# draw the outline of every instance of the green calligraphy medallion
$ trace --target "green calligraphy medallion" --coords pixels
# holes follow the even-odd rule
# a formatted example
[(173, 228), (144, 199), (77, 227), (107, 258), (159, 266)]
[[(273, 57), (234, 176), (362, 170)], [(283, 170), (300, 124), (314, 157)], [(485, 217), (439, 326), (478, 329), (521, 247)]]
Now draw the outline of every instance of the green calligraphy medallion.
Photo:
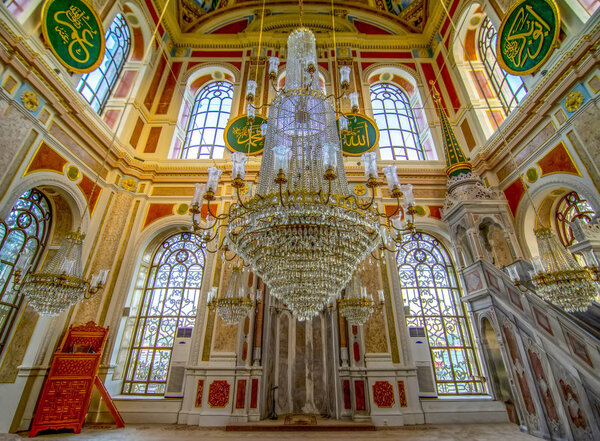
[(349, 121), (347, 134), (341, 136), (342, 144), (342, 150), (345, 155), (352, 156), (359, 156), (366, 152), (371, 151), (376, 145), (379, 139), (379, 132), (375, 122), (371, 119), (364, 115), (358, 114), (350, 114), (346, 116)]
[(47, 0), (42, 10), (42, 30), (46, 43), (61, 63), (70, 70), (79, 73), (87, 73), (97, 68), (103, 59), (105, 49), (104, 32), (101, 20), (94, 9), (85, 0)]
[(509, 73), (517, 75), (527, 75), (539, 69), (546, 61), (554, 49), (559, 36), (560, 28), (560, 15), (554, 0), (517, 0), (507, 12), (498, 32), (497, 45), (497, 55), (500, 66)]
[(233, 152), (242, 152), (248, 155), (253, 155), (260, 154), (264, 148), (264, 137), (261, 133), (261, 126), (266, 120), (258, 116), (255, 117), (251, 128), (249, 127), (246, 115), (242, 115), (230, 121), (225, 130), (224, 137), (227, 148)]

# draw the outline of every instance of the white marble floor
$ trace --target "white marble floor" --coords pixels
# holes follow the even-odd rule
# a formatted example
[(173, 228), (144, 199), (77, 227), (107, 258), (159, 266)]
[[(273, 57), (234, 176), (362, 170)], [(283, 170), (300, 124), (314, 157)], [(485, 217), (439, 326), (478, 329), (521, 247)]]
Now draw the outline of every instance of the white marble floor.
[[(304, 440), (319, 441), (350, 440), (354, 441), (365, 440), (437, 441), (468, 441), (472, 440), (483, 441), (532, 441), (540, 439), (520, 432), (517, 426), (512, 424), (466, 424), (464, 425), (432, 425), (408, 426), (403, 428), (379, 430), (370, 432), (353, 431), (335, 432), (318, 432), (311, 431), (287, 432), (283, 431), (261, 432), (254, 431), (246, 432), (227, 432), (222, 429), (208, 429), (191, 426), (175, 425), (129, 425), (123, 429), (118, 429), (108, 426), (91, 426), (85, 427), (80, 434), (64, 433), (48, 435), (40, 435), (34, 439), (47, 440), (84, 441), (157, 441), (239, 440), (249, 439), (272, 440)], [(27, 436), (27, 432), (17, 434), (0, 434), (0, 441), (23, 441)]]

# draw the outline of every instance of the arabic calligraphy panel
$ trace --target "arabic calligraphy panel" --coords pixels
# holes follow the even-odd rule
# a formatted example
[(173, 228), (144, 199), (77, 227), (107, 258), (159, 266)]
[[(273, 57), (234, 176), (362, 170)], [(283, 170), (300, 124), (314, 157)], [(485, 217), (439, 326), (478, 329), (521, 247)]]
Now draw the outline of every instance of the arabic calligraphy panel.
[(560, 16), (554, 0), (518, 0), (508, 11), (501, 25), (498, 33), (497, 48), (498, 59), (502, 68), (511, 74), (526, 75), (535, 71), (543, 65), (554, 49), (560, 32)]
[(96, 69), (101, 62), (105, 52), (105, 37), (101, 21), (93, 7), (84, 0), (48, 0), (44, 5), (42, 16), (42, 31), (46, 42), (59, 61), (70, 70), (79, 73), (85, 73)]

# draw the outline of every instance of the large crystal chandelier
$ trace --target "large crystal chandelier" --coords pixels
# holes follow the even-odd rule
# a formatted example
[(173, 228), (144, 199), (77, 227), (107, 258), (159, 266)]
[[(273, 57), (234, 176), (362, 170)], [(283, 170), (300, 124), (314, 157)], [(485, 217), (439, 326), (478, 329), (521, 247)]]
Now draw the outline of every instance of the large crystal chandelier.
[[(285, 87), (277, 92), (269, 108), (268, 124), (264, 128), (265, 141), (257, 191), (247, 201), (242, 201), (238, 190), (244, 186), (246, 156), (242, 153), (233, 153), (232, 182), (239, 202), (231, 205), (228, 213), (216, 217), (208, 204), (206, 221), (200, 216), (202, 200), (214, 201), (221, 170), (211, 167), (206, 185), (198, 184), (190, 209), (194, 228), (207, 242), (218, 238), (221, 225), (227, 228), (220, 246), (232, 251), (252, 266), (257, 275), (263, 279), (272, 295), (283, 302), (299, 320), (311, 319), (337, 297), (350, 280), (357, 267), (381, 242), (380, 219), (390, 220), (384, 225), (398, 232), (406, 227), (399, 221), (400, 203), (407, 201), (399, 183), (395, 167), (386, 174), (391, 193), (398, 200), (398, 207), (392, 220), (379, 213), (373, 202), (378, 175), (375, 152), (366, 153), (363, 157), (367, 187), (371, 189), (370, 201), (359, 200), (350, 190), (344, 169), (334, 101), (320, 90), (316, 68), (316, 47), (314, 34), (304, 27), (289, 35)], [(345, 95), (349, 85), (349, 67), (341, 68), (341, 84)], [(274, 83), (279, 60), (273, 57), (270, 61), (270, 76)], [(251, 104), (257, 82), (248, 81), (247, 97)], [(256, 108), (249, 103), (247, 117), (251, 125)], [(352, 102), (357, 101), (356, 94), (352, 94)]]
[(562, 246), (554, 233), (548, 228), (540, 228), (535, 231), (538, 244), (539, 258), (533, 259), (534, 269), (532, 276), (532, 280), (540, 296), (551, 303), (562, 308), (566, 311), (585, 311), (599, 294), (598, 273), (597, 268), (582, 268), (567, 249)]
[(47, 266), (40, 272), (26, 272), (30, 265), (30, 260), (34, 257), (22, 252), (17, 262), (14, 279), (14, 287), (28, 298), (29, 305), (39, 314), (45, 316), (57, 316), (74, 304), (94, 294), (104, 286), (109, 270), (101, 270), (88, 281), (82, 277), (81, 261), (82, 257), (82, 243), (85, 235), (79, 232), (71, 232), (66, 236), (59, 249)]

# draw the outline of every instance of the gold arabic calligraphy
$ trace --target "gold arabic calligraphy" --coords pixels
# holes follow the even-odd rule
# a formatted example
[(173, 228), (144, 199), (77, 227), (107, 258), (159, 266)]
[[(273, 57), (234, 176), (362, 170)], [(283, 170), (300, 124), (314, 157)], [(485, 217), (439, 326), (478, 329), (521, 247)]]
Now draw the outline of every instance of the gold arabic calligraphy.
[(65, 11), (59, 11), (55, 13), (53, 18), (59, 24), (54, 27), (65, 45), (68, 45), (68, 51), (73, 60), (79, 63), (86, 63), (90, 57), (88, 47), (94, 47), (92, 40), (98, 31), (90, 26), (89, 21), (89, 16), (77, 6), (72, 5)]
[(543, 47), (545, 38), (547, 37), (552, 29), (533, 9), (531, 5), (525, 5), (519, 9), (507, 35), (506, 35), (502, 50), (505, 56), (513, 63), (515, 67), (523, 67), (525, 63), (528, 59), (535, 59), (540, 53)]
[(241, 127), (236, 127), (232, 128), (232, 132), (236, 138), (236, 144), (245, 146), (249, 144), (249, 150), (252, 151), (264, 141), (264, 137), (261, 133), (260, 126), (254, 126), (250, 129), (246, 126)]
[(343, 140), (343, 144), (348, 148), (370, 146), (367, 123), (363, 121), (363, 122), (358, 123), (350, 125), (348, 133), (344, 136)]

